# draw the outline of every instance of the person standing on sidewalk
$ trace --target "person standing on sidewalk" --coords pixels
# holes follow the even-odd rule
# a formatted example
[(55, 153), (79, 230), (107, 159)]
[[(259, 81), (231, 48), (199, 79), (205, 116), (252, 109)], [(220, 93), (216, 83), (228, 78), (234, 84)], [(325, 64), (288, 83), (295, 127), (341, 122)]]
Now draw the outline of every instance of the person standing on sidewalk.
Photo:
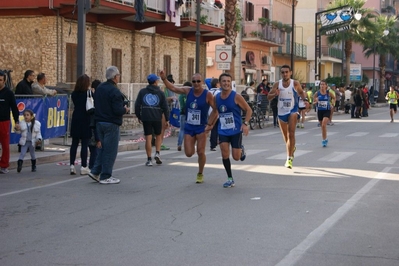
[(305, 100), (306, 95), (302, 88), (301, 84), (296, 80), (291, 79), (292, 72), (291, 67), (287, 65), (283, 65), (281, 68), (281, 74), (283, 78), (274, 84), (272, 89), (267, 97), (269, 101), (278, 95), (278, 111), (279, 125), (281, 132), (286, 145), (287, 159), (285, 165), (286, 168), (292, 169), (292, 164), (294, 157), (294, 153), (296, 149), (295, 144), (295, 131), (298, 118), (298, 96)]
[(15, 123), (15, 129), (18, 130), (20, 129), (19, 120), (19, 114), (14, 93), (7, 87), (5, 86), (7, 77), (6, 73), (0, 70), (0, 142), (2, 149), (1, 157), (0, 162), (0, 174), (6, 174), (9, 172), (8, 167), (9, 167), (10, 153), (9, 145), (10, 141), (10, 109)]
[(17, 173), (21, 172), (23, 164), (23, 160), (28, 150), (29, 150), (31, 158), (31, 171), (36, 173), (36, 161), (35, 150), (36, 144), (40, 144), (42, 140), (41, 129), (41, 123), (38, 121), (36, 121), (34, 114), (32, 110), (27, 109), (23, 111), (24, 120), (20, 124), (20, 129), (16, 132), (22, 135), (19, 141), (19, 145), (21, 145), (21, 152), (19, 158), (17, 162)]
[[(219, 119), (217, 118), (215, 123), (210, 133), (210, 150), (212, 151), (216, 151), (216, 147), (218, 144), (218, 127)], [(211, 81), (211, 87), (210, 91), (214, 97), (221, 92), (220, 87), (219, 79), (215, 78), (214, 77)], [(209, 109), (209, 115), (211, 114), (212, 110), (211, 106)]]
[(24, 74), (24, 79), (19, 82), (16, 87), (15, 94), (18, 95), (31, 95), (33, 94), (32, 85), (34, 81), (35, 77), (34, 71), (32, 70), (26, 70)]
[(98, 86), (94, 95), (96, 128), (101, 146), (97, 151), (98, 151), (97, 157), (93, 169), (92, 168), (88, 176), (101, 184), (116, 184), (120, 183), (120, 180), (112, 176), (113, 167), (117, 156), (120, 134), (120, 127), (123, 121), (123, 115), (129, 113), (130, 108), (124, 105), (124, 98), (117, 86), (120, 80), (120, 72), (116, 66), (111, 66), (106, 69), (106, 77), (107, 81), (102, 83)]
[[(232, 79), (231, 75), (227, 73), (222, 73), (219, 78), (219, 81), (221, 85), (221, 92), (214, 97), (214, 105), (218, 108), (213, 110), (209, 118), (209, 122), (206, 128), (206, 133), (213, 128), (216, 124), (217, 119), (219, 119), (218, 130), (222, 160), (227, 176), (227, 180), (223, 185), (224, 188), (234, 187), (235, 185), (231, 169), (230, 154), (230, 144), (232, 148), (232, 156), (235, 161), (239, 160), (244, 161), (246, 157), (244, 145), (242, 143), (242, 135), (247, 136), (249, 131), (247, 126), (252, 115), (252, 109), (241, 95), (232, 90)], [(244, 123), (242, 123), (241, 111), (244, 111), (245, 115)]]
[[(162, 138), (163, 128), (168, 128), (169, 110), (165, 95), (161, 90), (158, 84), (159, 77), (154, 74), (150, 74), (147, 78), (149, 84), (147, 87), (140, 90), (135, 102), (135, 113), (140, 123), (143, 123), (144, 134), (146, 142), (145, 146), (147, 158), (146, 166), (153, 166), (151, 157), (152, 149), (152, 134), (155, 133), (155, 143), (156, 151), (154, 158), (157, 164), (162, 164), (160, 153), (163, 136)], [(163, 121), (163, 117), (165, 118), (165, 122)]]
[(327, 125), (329, 121), (330, 117), (330, 112), (334, 112), (335, 95), (331, 89), (327, 89), (327, 84), (325, 80), (321, 80), (323, 81), (320, 81), (320, 90), (315, 93), (314, 96), (314, 104), (317, 105), (317, 113), (319, 124), (321, 125), (322, 135), (322, 147), (326, 147), (328, 143), (327, 134)]
[(81, 161), (80, 175), (85, 175), (89, 174), (90, 170), (87, 166), (88, 148), (89, 141), (91, 137), (90, 121), (91, 119), (90, 114), (86, 110), (86, 103), (88, 95), (88, 91), (91, 87), (90, 78), (86, 74), (79, 76), (76, 82), (74, 90), (71, 95), (72, 103), (73, 101), (74, 109), (72, 114), (71, 127), (70, 134), (72, 138), (72, 142), (70, 150), (70, 175), (76, 175), (75, 165), (75, 161), (78, 147), (80, 141), (81, 145), (80, 155)]
[[(186, 101), (187, 97), (186, 94), (181, 94), (179, 95), (180, 115), (180, 128), (178, 138), (177, 147), (178, 145), (177, 150), (180, 151), (182, 150), (182, 145), (184, 138), (184, 129), (186, 121)], [(188, 81), (184, 83), (183, 86), (187, 86), (192, 87), (192, 83)]]
[[(186, 107), (186, 119), (184, 141), (184, 150), (187, 157), (192, 157), (197, 150), (198, 162), (199, 167), (196, 180), (197, 184), (203, 183), (203, 172), (206, 161), (205, 149), (207, 137), (206, 135), (205, 128), (208, 123), (208, 111), (210, 106), (215, 107), (212, 93), (202, 87), (202, 77), (198, 72), (192, 76), (192, 81), (193, 87), (183, 86), (185, 87), (178, 87), (169, 82), (166, 78), (164, 71), (160, 71), (161, 78), (164, 82), (165, 86), (172, 91), (179, 94), (187, 94)], [(197, 149), (195, 147), (197, 143)]]

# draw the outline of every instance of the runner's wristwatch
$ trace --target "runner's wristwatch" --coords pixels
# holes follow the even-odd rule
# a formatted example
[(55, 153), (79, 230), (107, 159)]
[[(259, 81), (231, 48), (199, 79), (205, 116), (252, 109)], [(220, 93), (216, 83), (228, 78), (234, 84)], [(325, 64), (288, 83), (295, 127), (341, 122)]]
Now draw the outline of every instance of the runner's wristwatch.
[(247, 126), (248, 126), (248, 122), (246, 121), (245, 120), (243, 124)]

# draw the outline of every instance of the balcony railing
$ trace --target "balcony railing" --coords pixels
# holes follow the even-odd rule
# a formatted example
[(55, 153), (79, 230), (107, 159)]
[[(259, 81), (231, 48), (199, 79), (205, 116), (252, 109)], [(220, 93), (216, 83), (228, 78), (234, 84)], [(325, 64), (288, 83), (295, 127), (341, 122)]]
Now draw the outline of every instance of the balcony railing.
[(264, 26), (256, 22), (245, 22), (243, 26), (242, 35), (243, 38), (255, 38), (260, 40), (273, 42), (281, 45), (284, 44), (285, 40), (285, 32), (271, 26)]
[(338, 48), (331, 47), (325, 46), (324, 45), (321, 49), (322, 55), (325, 56), (334, 57), (332, 58), (342, 59), (343, 56), (344, 58), (344, 54), (342, 50)]
[[(209, 3), (201, 3), (200, 19), (200, 23), (203, 24), (207, 25), (206, 24), (221, 28), (225, 27), (224, 26), (224, 23), (225, 13), (224, 9), (220, 9)], [(196, 21), (197, 19), (197, 14), (196, 10), (197, 6), (195, 2), (191, 2), (187, 1), (186, 6), (187, 6), (186, 10), (181, 16), (181, 20), (185, 20)]]
[[(209, 3), (201, 3), (200, 24), (206, 24), (211, 25), (217, 27), (224, 27), (224, 9), (220, 9)], [(144, 0), (146, 10), (152, 12), (164, 14), (166, 13), (166, 5), (165, 0)], [(196, 12), (196, 1), (186, 1), (186, 7), (185, 11), (181, 16), (181, 20), (197, 21)], [(119, 3), (125, 5), (134, 6), (135, 0), (106, 0), (106, 1)]]
[[(307, 59), (307, 46), (299, 43), (294, 42), (294, 56)], [(291, 55), (291, 42), (288, 41), (285, 46), (281, 47), (278, 47), (277, 53)]]

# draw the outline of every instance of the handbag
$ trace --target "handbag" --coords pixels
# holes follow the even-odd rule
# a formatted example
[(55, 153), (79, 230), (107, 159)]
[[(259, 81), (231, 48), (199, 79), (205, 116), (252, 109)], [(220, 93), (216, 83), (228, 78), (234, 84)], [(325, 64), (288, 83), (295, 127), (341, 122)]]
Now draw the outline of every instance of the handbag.
[(176, 101), (172, 108), (170, 112), (169, 121), (169, 123), (173, 126), (177, 128), (180, 128), (180, 111), (179, 106), (177, 101)]
[(93, 96), (91, 90), (88, 90), (87, 93), (86, 106), (86, 110), (88, 114), (94, 114), (94, 109), (95, 111), (94, 105), (94, 101)]

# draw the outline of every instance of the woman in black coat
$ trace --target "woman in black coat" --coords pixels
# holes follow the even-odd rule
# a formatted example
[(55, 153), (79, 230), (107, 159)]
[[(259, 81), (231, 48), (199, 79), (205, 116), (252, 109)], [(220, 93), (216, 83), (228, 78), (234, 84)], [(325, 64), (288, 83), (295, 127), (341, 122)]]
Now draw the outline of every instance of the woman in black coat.
[(90, 88), (90, 78), (85, 74), (78, 78), (71, 96), (74, 106), (74, 110), (72, 116), (71, 125), (71, 129), (70, 134), (72, 138), (72, 144), (70, 150), (70, 174), (72, 175), (76, 174), (74, 164), (76, 157), (77, 150), (80, 140), (81, 142), (81, 149), (80, 153), (81, 159), (81, 164), (80, 175), (87, 175), (90, 171), (87, 166), (88, 148), (88, 144), (91, 136), (90, 121), (90, 116), (87, 112), (86, 109), (87, 93)]
[(362, 96), (362, 92), (361, 88), (358, 88), (354, 97), (355, 107), (356, 105), (355, 116), (357, 118), (361, 118), (360, 115), (361, 108), (363, 104), (362, 102), (363, 102)]

